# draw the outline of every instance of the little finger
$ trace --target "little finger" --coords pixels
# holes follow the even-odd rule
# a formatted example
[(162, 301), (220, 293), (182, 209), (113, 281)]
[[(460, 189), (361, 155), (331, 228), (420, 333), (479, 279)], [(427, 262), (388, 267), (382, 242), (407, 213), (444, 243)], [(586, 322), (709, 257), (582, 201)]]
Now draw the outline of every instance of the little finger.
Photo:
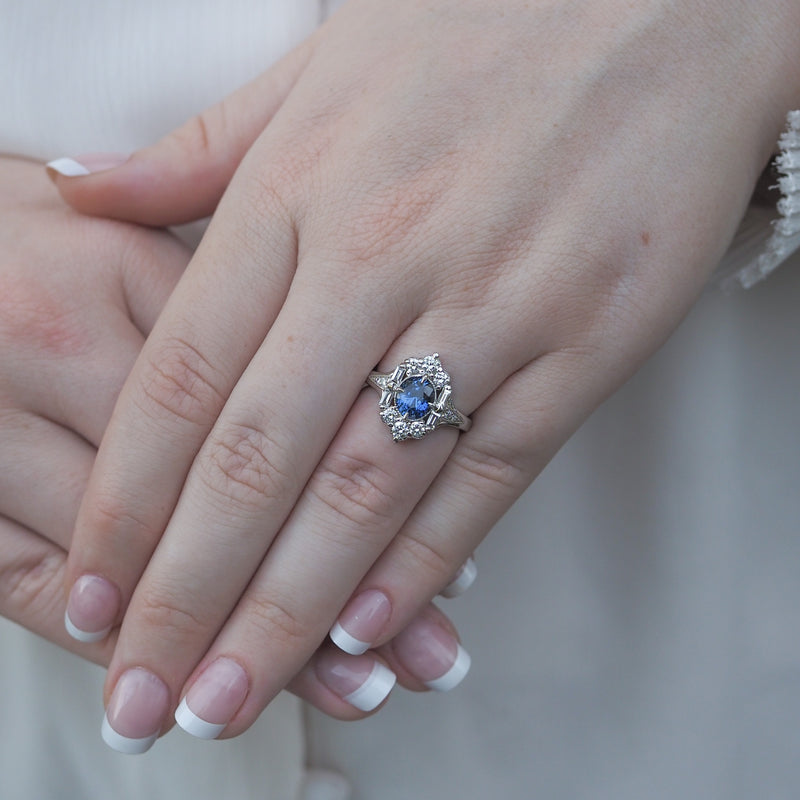
[(10, 519), (0, 515), (0, 615), (17, 623), (59, 646), (101, 665), (106, 665), (110, 660), (115, 642), (115, 636), (111, 636), (102, 644), (81, 645), (68, 635), (63, 625), (65, 601), (63, 583), (67, 554), (61, 547)]

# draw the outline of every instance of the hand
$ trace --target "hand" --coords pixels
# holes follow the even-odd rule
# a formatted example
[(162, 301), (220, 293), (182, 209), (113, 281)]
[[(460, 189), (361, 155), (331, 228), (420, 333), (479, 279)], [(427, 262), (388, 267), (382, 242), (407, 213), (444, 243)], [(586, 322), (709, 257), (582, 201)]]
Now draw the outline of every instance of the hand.
[[(99, 642), (81, 643), (67, 633), (64, 626), (66, 599), (63, 588), (73, 528), (100, 440), (124, 381), (158, 315), (189, 260), (190, 251), (168, 233), (123, 223), (82, 217), (61, 204), (39, 163), (0, 157), (0, 423), (0, 613), (62, 647), (106, 666), (111, 660), (117, 632)], [(386, 697), (394, 680), (390, 672), (379, 667), (367, 689), (349, 702), (344, 701), (380, 663), (370, 654), (358, 658), (322, 649), (304, 666), (290, 688), (325, 711), (344, 718), (362, 717)], [(453, 637), (455, 631), (445, 616), (431, 608), (413, 624), (417, 628), (434, 625)], [(407, 687), (419, 688), (412, 679), (402, 676)], [(387, 661), (401, 670), (391, 652)], [(91, 588), (78, 602), (91, 596)]]
[[(161, 143), (107, 172), (57, 180), (65, 199), (83, 211), (160, 224), (203, 216), (219, 205), (213, 223), (127, 382), (100, 452), (79, 517), (68, 581), (101, 574), (112, 600), (84, 623), (98, 631), (125, 619), (107, 681), (107, 698), (120, 705), (119, 681), (138, 665), (161, 687), (163, 717), (218, 659), (234, 660), (245, 669), (248, 691), (226, 706), (227, 736), (243, 731), (319, 645), (345, 603), (372, 597), (383, 610), (371, 629), (355, 631), (350, 605), (339, 620), (345, 630), (372, 645), (384, 645), (420, 611), (582, 420), (656, 349), (691, 305), (729, 241), (788, 109), (800, 95), (791, 67), (800, 26), (790, 2), (715, 2), (508, 2), (500, 10), (489, 0), (435, 0), (401, 3), (355, 0), (282, 64)], [(469, 434), (444, 429), (419, 442), (393, 444), (377, 414), (375, 396), (360, 389), (375, 364), (386, 372), (405, 358), (436, 349), (454, 380), (456, 405), (475, 419)], [(455, 659), (452, 639), (439, 649)]]
[(63, 647), (100, 663), (109, 663), (115, 638), (89, 647), (79, 645), (64, 629), (66, 559), (81, 498), (85, 489), (99, 443), (120, 390), (156, 318), (189, 259), (189, 250), (168, 234), (128, 224), (83, 217), (63, 206), (39, 163), (5, 157), (0, 162), (0, 400), (0, 613)]

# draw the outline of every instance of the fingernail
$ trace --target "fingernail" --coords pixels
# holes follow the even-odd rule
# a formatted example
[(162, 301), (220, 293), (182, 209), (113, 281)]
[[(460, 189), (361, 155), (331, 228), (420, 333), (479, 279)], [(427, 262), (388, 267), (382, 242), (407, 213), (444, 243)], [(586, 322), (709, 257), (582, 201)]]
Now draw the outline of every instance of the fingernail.
[(157, 676), (142, 668), (134, 668), (125, 672), (118, 681), (110, 700), (102, 726), (101, 733), (103, 739), (109, 747), (119, 752), (127, 754), (138, 754), (146, 752), (156, 740), (161, 729), (169, 707), (169, 692), (166, 686)]
[(394, 653), (406, 669), (429, 688), (437, 691), (446, 692), (456, 687), (468, 673), (471, 663), (471, 657), (451, 633), (441, 626), (424, 617), (414, 621), (394, 639), (393, 646)]
[(103, 578), (93, 575), (84, 575), (77, 580), (70, 593), (65, 614), (65, 626), (69, 634), (78, 641), (89, 643), (103, 640), (110, 631), (119, 609), (119, 592), (110, 582)]
[(316, 674), (322, 683), (339, 697), (361, 711), (372, 711), (384, 701), (396, 683), (396, 675), (383, 664), (368, 656), (345, 656), (332, 650), (321, 653), (315, 665)]
[(175, 712), (175, 720), (182, 729), (193, 736), (203, 739), (214, 739), (219, 736), (244, 702), (249, 689), (249, 681), (246, 672), (236, 661), (228, 658), (218, 658), (209, 665), (191, 687)]
[(449, 599), (455, 598), (461, 595), (468, 590), (475, 580), (477, 576), (477, 565), (474, 559), (470, 557), (459, 570), (453, 580), (439, 593), (443, 597)]
[(330, 632), (330, 638), (341, 650), (352, 655), (360, 655), (366, 652), (377, 639), (391, 616), (391, 604), (388, 598), (382, 591), (370, 590), (360, 594), (349, 603), (342, 612), (338, 620)]
[(125, 163), (130, 157), (129, 155), (113, 153), (95, 153), (81, 155), (76, 158), (64, 157), (53, 160), (46, 164), (46, 169), (66, 177), (72, 177), (85, 176), (117, 167)]

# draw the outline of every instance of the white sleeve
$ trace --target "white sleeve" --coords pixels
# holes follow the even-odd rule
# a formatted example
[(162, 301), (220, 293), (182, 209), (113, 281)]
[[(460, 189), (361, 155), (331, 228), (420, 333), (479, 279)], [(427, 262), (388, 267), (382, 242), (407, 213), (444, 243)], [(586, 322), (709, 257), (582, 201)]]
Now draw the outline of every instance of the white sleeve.
[(800, 248), (800, 110), (790, 112), (787, 118), (787, 127), (779, 141), (779, 154), (772, 160), (777, 174), (777, 185), (780, 195), (774, 208), (752, 204), (744, 218), (734, 239), (717, 272), (723, 287), (736, 286), (750, 288), (768, 275)]

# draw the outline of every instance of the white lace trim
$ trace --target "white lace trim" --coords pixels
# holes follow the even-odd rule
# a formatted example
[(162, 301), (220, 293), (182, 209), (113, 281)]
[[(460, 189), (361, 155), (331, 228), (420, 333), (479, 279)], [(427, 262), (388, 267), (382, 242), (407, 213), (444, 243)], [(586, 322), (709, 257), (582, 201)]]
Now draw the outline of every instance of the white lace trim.
[(774, 219), (774, 213), (753, 207), (748, 211), (720, 268), (724, 286), (737, 285), (748, 289), (765, 278), (790, 256), (800, 248), (800, 110), (788, 113), (786, 130), (779, 140), (780, 152), (775, 161), (779, 176), (777, 187), (782, 195), (777, 204), (778, 219)]

